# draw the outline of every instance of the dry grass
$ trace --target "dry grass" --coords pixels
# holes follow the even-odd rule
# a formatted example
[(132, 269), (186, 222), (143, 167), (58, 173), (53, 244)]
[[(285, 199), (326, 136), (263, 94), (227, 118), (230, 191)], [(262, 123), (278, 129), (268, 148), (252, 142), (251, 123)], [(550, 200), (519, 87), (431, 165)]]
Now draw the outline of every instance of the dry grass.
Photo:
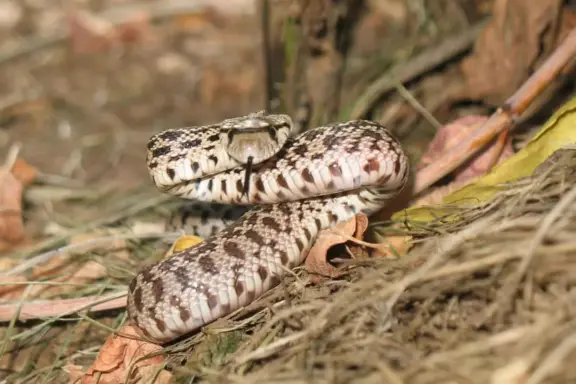
[[(197, 373), (207, 382), (268, 383), (272, 382), (365, 383), (437, 383), (442, 382), (483, 383), (566, 383), (576, 379), (576, 370), (571, 363), (576, 345), (576, 323), (573, 319), (576, 277), (576, 241), (573, 234), (576, 229), (576, 150), (567, 150), (558, 153), (532, 177), (513, 184), (491, 202), (463, 213), (463, 220), (456, 224), (438, 224), (414, 234), (424, 240), (408, 256), (397, 261), (378, 261), (358, 268), (344, 281), (328, 281), (315, 286), (306, 285), (305, 273), (272, 293), (260, 306), (277, 302), (272, 308), (258, 312), (252, 317), (239, 314), (234, 321), (220, 322), (208, 328), (208, 336), (200, 335), (188, 342), (195, 344), (193, 356), (184, 367), (176, 368), (183, 374)], [(173, 357), (186, 357), (189, 345), (173, 346)]]

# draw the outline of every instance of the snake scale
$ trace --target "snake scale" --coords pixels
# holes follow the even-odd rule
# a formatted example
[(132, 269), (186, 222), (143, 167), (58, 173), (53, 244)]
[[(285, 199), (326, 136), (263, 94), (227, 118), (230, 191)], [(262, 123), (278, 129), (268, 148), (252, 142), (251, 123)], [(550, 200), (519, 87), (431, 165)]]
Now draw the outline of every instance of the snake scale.
[(301, 264), (319, 232), (360, 213), (369, 215), (380, 209), (406, 186), (409, 170), (409, 162), (399, 143), (381, 124), (366, 119), (335, 123), (308, 130), (294, 138), (290, 137), (292, 122), (287, 115), (270, 115), (259, 112), (211, 125), (169, 129), (153, 135), (148, 144), (147, 164), (153, 182), (164, 193), (204, 202), (256, 206), (240, 218), (203, 242), (142, 269), (130, 282), (128, 294), (128, 316), (148, 338), (160, 343), (170, 342), (248, 304), (279, 283), (289, 270)]

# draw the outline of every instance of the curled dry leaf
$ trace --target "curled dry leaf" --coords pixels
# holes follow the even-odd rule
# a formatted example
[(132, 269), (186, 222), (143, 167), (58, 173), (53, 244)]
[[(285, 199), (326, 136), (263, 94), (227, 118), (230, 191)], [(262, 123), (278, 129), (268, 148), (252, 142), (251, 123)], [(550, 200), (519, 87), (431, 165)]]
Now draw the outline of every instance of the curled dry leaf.
[(162, 368), (166, 359), (161, 353), (163, 347), (140, 340), (137, 332), (133, 326), (124, 326), (118, 331), (121, 335), (111, 334), (102, 347), (99, 354), (91, 367), (84, 372), (81, 367), (71, 364), (67, 366), (66, 370), (70, 376), (70, 383), (85, 384), (97, 383), (101, 384), (124, 383), (129, 376), (129, 383), (167, 383), (171, 381), (172, 374)]
[[(330, 277), (339, 277), (340, 271), (330, 263), (328, 253), (332, 247), (349, 242), (350, 237), (361, 240), (368, 226), (368, 219), (366, 215), (358, 214), (347, 221), (339, 223), (333, 228), (321, 232), (311, 249), (305, 261), (305, 266), (308, 272)], [(356, 258), (358, 254), (358, 248), (349, 247), (351, 257)], [(338, 255), (338, 257), (343, 257), (346, 255)]]
[[(440, 202), (445, 195), (473, 180), (485, 174), (495, 165), (508, 158), (514, 154), (511, 141), (506, 135), (504, 135), (455, 170), (452, 174), (455, 180), (449, 185), (432, 190), (417, 201), (414, 205), (433, 204)], [(445, 152), (458, 145), (470, 132), (484, 124), (488, 119), (487, 117), (470, 115), (456, 120), (449, 124), (445, 125), (440, 128), (417, 166), (418, 170), (422, 169), (435, 161)]]

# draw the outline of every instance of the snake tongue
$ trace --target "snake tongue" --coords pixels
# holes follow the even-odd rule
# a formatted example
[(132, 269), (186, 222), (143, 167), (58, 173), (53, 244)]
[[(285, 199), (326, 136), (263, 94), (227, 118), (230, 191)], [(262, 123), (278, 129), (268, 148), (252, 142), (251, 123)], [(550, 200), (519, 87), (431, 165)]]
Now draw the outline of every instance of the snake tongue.
[(252, 171), (253, 159), (255, 159), (251, 156), (249, 156), (246, 163), (246, 169), (245, 174), (244, 185), (242, 193), (242, 197), (246, 196), (247, 198), (248, 196), (250, 183), (250, 178)]

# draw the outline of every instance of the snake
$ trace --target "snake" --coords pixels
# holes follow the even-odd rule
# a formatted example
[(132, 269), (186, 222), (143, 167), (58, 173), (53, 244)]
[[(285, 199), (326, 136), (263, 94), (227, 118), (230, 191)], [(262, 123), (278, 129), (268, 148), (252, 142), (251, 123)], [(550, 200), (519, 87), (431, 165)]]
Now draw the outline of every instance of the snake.
[(166, 129), (151, 136), (147, 146), (147, 167), (153, 183), (162, 192), (182, 199), (247, 208), (247, 212), (198, 243), (139, 270), (129, 284), (127, 304), (128, 317), (142, 334), (153, 342), (164, 344), (185, 336), (251, 303), (276, 286), (295, 268), (302, 264), (320, 232), (361, 213), (371, 215), (386, 206), (406, 186), (409, 173), (409, 160), (399, 141), (379, 122), (368, 120), (355, 120), (332, 123), (309, 129), (297, 135), (292, 135), (292, 121), (288, 115), (268, 113), (261, 111), (208, 125)]

